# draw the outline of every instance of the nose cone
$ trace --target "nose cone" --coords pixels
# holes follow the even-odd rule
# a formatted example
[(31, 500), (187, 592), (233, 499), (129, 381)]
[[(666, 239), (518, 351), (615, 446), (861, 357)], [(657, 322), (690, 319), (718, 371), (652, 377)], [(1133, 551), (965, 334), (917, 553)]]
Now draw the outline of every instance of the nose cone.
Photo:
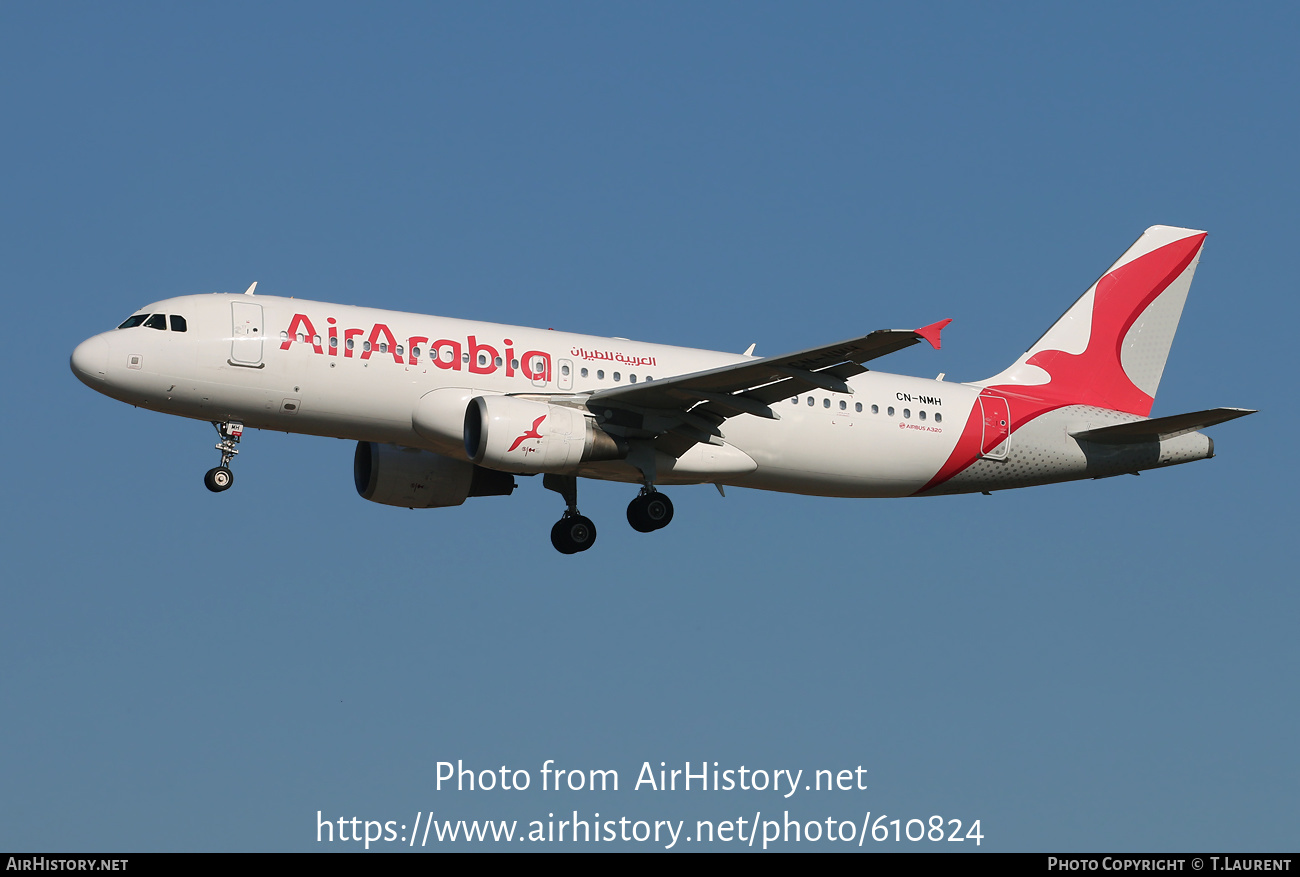
[(101, 336), (97, 335), (86, 340), (76, 347), (70, 358), (70, 366), (75, 375), (84, 383), (92, 387), (106, 379), (109, 350), (109, 343)]

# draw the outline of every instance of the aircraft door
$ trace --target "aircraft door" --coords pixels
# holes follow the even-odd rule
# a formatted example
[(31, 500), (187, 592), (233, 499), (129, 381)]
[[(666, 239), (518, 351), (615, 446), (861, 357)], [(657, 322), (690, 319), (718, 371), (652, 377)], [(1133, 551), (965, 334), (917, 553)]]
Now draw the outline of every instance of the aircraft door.
[(233, 365), (257, 368), (263, 367), (263, 338), (264, 332), (262, 307), (259, 303), (235, 301), (232, 305), (232, 348), (229, 362)]
[(550, 373), (551, 363), (549, 357), (539, 356), (535, 356), (528, 365), (533, 375), (532, 382), (533, 386), (540, 388), (545, 388), (552, 377)]
[(572, 361), (568, 359), (560, 359), (558, 363), (559, 369), (557, 384), (557, 389), (570, 392), (573, 388), (573, 373), (574, 369)]
[(981, 454), (985, 459), (1005, 460), (1009, 450), (1010, 428), (1010, 418), (1008, 402), (1004, 397), (982, 394), (979, 397), (983, 419), (983, 432), (981, 444)]

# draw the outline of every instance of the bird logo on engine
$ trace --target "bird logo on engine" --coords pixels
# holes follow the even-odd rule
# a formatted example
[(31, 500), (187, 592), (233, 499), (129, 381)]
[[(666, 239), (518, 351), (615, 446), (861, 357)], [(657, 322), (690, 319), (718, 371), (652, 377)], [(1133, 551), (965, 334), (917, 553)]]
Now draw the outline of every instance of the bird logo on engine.
[[(507, 453), (514, 451), (517, 448), (526, 440), (531, 438), (542, 439), (539, 429), (540, 424), (545, 420), (547, 415), (544, 414), (535, 420), (531, 429), (522, 434), (516, 438), (507, 450)], [(523, 449), (525, 454), (536, 452), (539, 448), (530, 446)]]

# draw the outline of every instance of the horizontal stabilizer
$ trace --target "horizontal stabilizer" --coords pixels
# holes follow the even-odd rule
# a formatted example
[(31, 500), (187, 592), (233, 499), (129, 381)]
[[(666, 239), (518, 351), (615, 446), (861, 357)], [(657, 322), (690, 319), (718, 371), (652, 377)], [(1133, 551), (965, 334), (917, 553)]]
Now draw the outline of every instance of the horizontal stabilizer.
[(1208, 410), (1137, 421), (1071, 433), (1075, 439), (1104, 444), (1127, 444), (1168, 440), (1191, 432), (1257, 412), (1251, 409), (1227, 408), (1217, 408)]

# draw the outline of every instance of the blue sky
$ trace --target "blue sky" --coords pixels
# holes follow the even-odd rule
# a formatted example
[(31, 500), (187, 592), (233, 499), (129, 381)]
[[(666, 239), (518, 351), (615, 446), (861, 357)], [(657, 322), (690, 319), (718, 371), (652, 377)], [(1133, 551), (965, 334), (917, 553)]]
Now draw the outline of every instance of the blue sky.
[[(1296, 686), (1292, 330), (1295, 320), (1297, 13), (1290, 5), (645, 4), (4, 4), (1, 8), (0, 254), (12, 331), (6, 399), (5, 610), (0, 616), (0, 848), (59, 851), (355, 849), (316, 843), (317, 815), (410, 823), (418, 811), (449, 819), (601, 819), (872, 818), (979, 819), (988, 851), (1294, 850), (1297, 832)], [(721, 349), (775, 354), (868, 331), (954, 319), (941, 352), (910, 348), (881, 366), (901, 373), (979, 380), (1010, 364), (1140, 233), (1155, 223), (1210, 231), (1153, 414), (1240, 405), (1262, 413), (1214, 429), (1217, 460), (1126, 478), (927, 501), (854, 501), (677, 487), (672, 527), (645, 537), (623, 524), (630, 487), (584, 483), (581, 506), (601, 530), (592, 552), (561, 558), (546, 538), (562, 504), (531, 478), (512, 496), (419, 513), (364, 503), (351, 485), (351, 443), (253, 431), (242, 442), (234, 491), (213, 497), (199, 483), (215, 459), (211, 426), (136, 410), (88, 391), (66, 367), (72, 347), (154, 299), (258, 285), (259, 292)], [(645, 761), (784, 771), (867, 767), (868, 790), (800, 793), (631, 790)], [(476, 769), (528, 769), (529, 791), (437, 790), (437, 762), (461, 760)], [(545, 760), (570, 768), (618, 770), (620, 792), (541, 792)], [(970, 848), (903, 841), (867, 849)]]

